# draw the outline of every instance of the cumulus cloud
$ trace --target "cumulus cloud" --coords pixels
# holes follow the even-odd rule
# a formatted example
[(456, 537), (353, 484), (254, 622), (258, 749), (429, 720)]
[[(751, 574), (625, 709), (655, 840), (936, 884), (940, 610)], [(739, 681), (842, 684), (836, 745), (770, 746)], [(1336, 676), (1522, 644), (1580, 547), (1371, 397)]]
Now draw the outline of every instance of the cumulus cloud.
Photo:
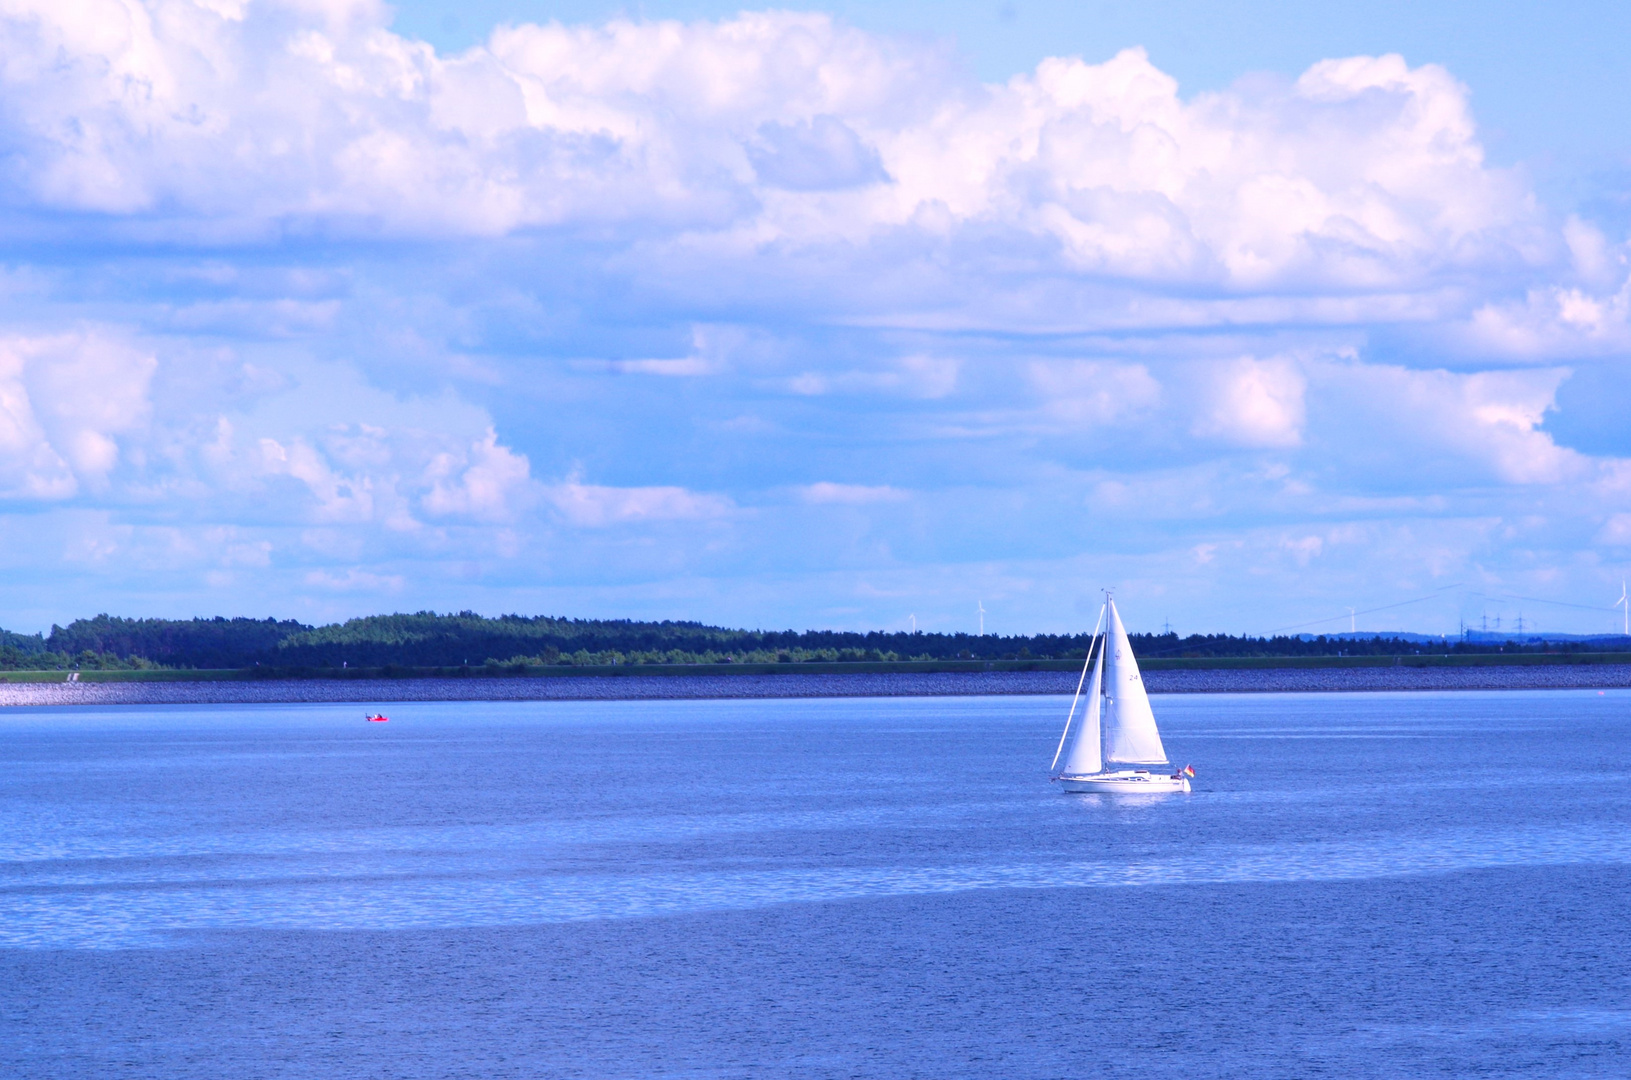
[(1626, 245), (1613, 245), (1597, 226), (1573, 214), (1564, 221), (1562, 234), (1573, 263), (1573, 269), (1582, 281), (1598, 286), (1609, 285), (1617, 278), (1624, 275), (1629, 260)]
[(1499, 356), (1530, 360), (1564, 356), (1595, 356), (1631, 350), (1631, 277), (1617, 289), (1612, 291), (1594, 291), (1585, 287), (1550, 284), (1531, 288), (1522, 300), (1488, 302), (1472, 314), (1464, 334), (1472, 348)]
[(1401, 487), (1425, 477), (1437, 482), (1458, 478), (1464, 483), (1501, 483), (1527, 486), (1556, 484), (1589, 478), (1603, 468), (1584, 455), (1559, 445), (1540, 427), (1555, 404), (1557, 388), (1569, 374), (1566, 369), (1464, 373), (1413, 370), (1394, 365), (1337, 363), (1316, 367), (1314, 392), (1323, 400), (1321, 436), (1343, 461), (1363, 462), (1371, 458), (1398, 472)]
[(103, 487), (121, 457), (120, 438), (141, 429), (149, 417), (148, 388), (157, 363), (154, 357), (116, 339), (92, 331), (42, 337), (0, 339), (0, 495), (51, 500), (73, 497), (84, 486)]
[(432, 482), (432, 488), (422, 501), (425, 509), (434, 515), (462, 515), (491, 520), (513, 516), (519, 494), (529, 486), (530, 468), (526, 458), (499, 444), (496, 432), (490, 428), (484, 437), (458, 453), (444, 451), (435, 455), (424, 473)]
[(533, 498), (529, 461), (501, 441), (487, 413), (455, 398), (404, 399), (367, 385), (353, 368), (335, 365), (272, 373), (222, 357), (162, 356), (162, 346), (107, 327), (52, 336), (0, 338), (0, 496), (30, 500), (99, 499), (112, 504), (187, 505), (203, 515), (244, 513), (243, 499), (258, 508), (250, 513), (320, 523), (381, 526), (411, 533), (430, 520), (509, 520)]
[(873, 240), (905, 228), (933, 237), (968, 228), (1007, 234), (1033, 258), (1044, 240), (1061, 270), (1250, 287), (1316, 280), (1344, 287), (1393, 287), (1445, 268), (1533, 256), (1540, 241), (1534, 209), (1516, 178), (1485, 165), (1463, 87), (1437, 66), (1410, 67), (1397, 56), (1321, 62), (1292, 84), (1180, 97), (1176, 83), (1134, 48), (1100, 64), (1056, 57), (1000, 86), (971, 84), (938, 50), (877, 38), (815, 13), (749, 12), (719, 23), (613, 21), (603, 26), (523, 25), (497, 29), (486, 44), (451, 57), (389, 31), (384, 6), (357, 4), (341, 19), (325, 8), (261, 3), (229, 8), (98, 0), (71, 7), (12, 0), (0, 22), (10, 183), (29, 203), (62, 209), (200, 219), (217, 229), (263, 231), (310, 219), (360, 234), (496, 234), (529, 226), (601, 222), (735, 238), (749, 249)]
[(1242, 447), (1295, 447), (1302, 442), (1306, 381), (1296, 362), (1282, 358), (1262, 360), (1246, 357), (1211, 367), (1200, 379), (1206, 402), (1192, 429), (1197, 435), (1217, 437)]
[[(348, 474), (337, 469), (324, 453), (303, 438), (280, 441), (271, 437), (258, 440), (259, 458), (255, 472), (261, 476), (286, 476), (304, 485), (315, 503), (312, 513), (316, 521), (361, 524), (377, 522), (399, 528), (411, 528), (415, 523), (388, 477), (379, 478), (363, 473)], [(374, 433), (364, 432), (365, 439)]]
[(298, 484), (297, 511), (305, 520), (321, 524), (377, 525), (403, 532), (419, 530), (427, 521), (454, 518), (482, 521), (511, 520), (532, 496), (529, 460), (500, 443), (492, 428), (475, 440), (460, 442), (455, 432), (407, 424), (388, 428), (367, 424), (333, 424), (324, 429), (301, 432), (281, 438), (261, 437), (233, 459), (230, 483), (243, 490), (256, 490), (285, 478)]

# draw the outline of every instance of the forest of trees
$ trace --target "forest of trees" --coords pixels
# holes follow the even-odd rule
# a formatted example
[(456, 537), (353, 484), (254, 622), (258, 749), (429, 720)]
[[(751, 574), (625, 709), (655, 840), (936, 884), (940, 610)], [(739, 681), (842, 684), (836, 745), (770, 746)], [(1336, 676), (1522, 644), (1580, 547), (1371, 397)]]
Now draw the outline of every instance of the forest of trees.
[[(511, 615), (489, 618), (468, 611), (445, 615), (428, 612), (372, 616), (320, 627), (272, 619), (129, 619), (102, 615), (51, 628), (50, 634), (24, 635), (0, 630), (0, 670), (42, 670), (140, 668), (251, 668), (278, 669), (618, 664), (759, 663), (973, 659), (1067, 659), (1084, 657), (1088, 634), (1015, 636), (892, 632), (744, 631), (676, 621), (591, 620)], [(1627, 638), (1517, 642), (1351, 637), (1188, 635), (1132, 634), (1133, 651), (1141, 657), (1201, 657), (1359, 655), (1611, 650), (1628, 648)]]

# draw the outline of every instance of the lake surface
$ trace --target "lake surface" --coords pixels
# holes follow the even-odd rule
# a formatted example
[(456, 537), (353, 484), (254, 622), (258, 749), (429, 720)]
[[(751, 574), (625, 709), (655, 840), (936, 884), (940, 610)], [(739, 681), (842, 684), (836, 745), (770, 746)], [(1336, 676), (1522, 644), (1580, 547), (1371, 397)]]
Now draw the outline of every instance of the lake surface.
[(856, 1077), (1631, 1077), (1631, 691), (1189, 696), (1155, 699), (1170, 755), (1197, 768), (1194, 794), (1137, 798), (1063, 795), (1044, 776), (1067, 703), (1055, 697), (563, 703), (417, 703), (389, 707), (390, 724), (365, 724), (357, 706), (137, 707), (13, 710), (0, 714), (0, 1075), (35, 1078)]

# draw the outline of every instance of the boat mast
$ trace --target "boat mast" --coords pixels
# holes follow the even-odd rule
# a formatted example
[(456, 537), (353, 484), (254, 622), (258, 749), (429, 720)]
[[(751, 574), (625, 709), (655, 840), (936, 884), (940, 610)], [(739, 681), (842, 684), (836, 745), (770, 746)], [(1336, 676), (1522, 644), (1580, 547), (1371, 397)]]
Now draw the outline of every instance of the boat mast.
[[(1107, 664), (1107, 676), (1100, 681), (1101, 715), (1099, 732), (1100, 740), (1100, 756), (1101, 770), (1106, 770), (1110, 768), (1105, 752), (1107, 748), (1106, 738), (1110, 724), (1114, 721), (1113, 709), (1115, 701), (1111, 693), (1110, 669)], [(1104, 608), (1106, 621), (1102, 651), (1108, 659), (1108, 651), (1112, 642), (1112, 621), (1115, 617), (1112, 590), (1104, 589)]]
[(1092, 660), (1095, 645), (1099, 637), (1099, 630), (1105, 616), (1105, 608), (1102, 606), (1096, 623), (1072, 703), (1065, 727), (1060, 739), (1053, 762), (1050, 766), (1050, 773), (1056, 768), (1070, 730), (1083, 685)]

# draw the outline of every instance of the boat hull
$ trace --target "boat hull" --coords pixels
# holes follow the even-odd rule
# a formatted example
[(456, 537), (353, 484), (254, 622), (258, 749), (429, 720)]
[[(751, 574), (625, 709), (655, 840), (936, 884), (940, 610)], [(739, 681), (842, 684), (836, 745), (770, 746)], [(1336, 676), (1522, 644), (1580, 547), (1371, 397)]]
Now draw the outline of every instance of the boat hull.
[(1191, 790), (1189, 779), (1183, 775), (1173, 776), (1134, 770), (1121, 771), (1078, 776), (1062, 776), (1057, 779), (1064, 791), (1079, 793), (1141, 794), (1164, 792), (1187, 792)]

